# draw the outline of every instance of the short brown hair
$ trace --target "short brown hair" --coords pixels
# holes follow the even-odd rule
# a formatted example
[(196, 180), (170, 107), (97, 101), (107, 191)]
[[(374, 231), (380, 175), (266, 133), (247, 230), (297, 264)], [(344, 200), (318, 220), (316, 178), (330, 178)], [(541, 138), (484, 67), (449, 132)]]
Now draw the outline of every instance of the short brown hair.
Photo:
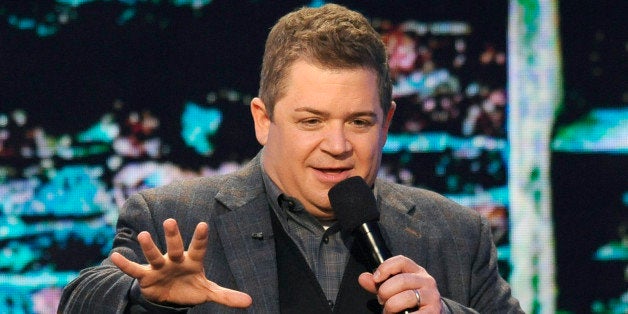
[(372, 70), (377, 74), (381, 106), (385, 115), (389, 109), (392, 98), (392, 90), (386, 50), (379, 33), (376, 32), (366, 18), (361, 14), (336, 4), (327, 4), (319, 8), (311, 8), (305, 7), (290, 13), (282, 17), (271, 30), (266, 41), (261, 73), (259, 95), (266, 106), (268, 115), (272, 120), (274, 107), (277, 100), (284, 96), (288, 70), (296, 60), (302, 60), (331, 69), (351, 69), (361, 67)]

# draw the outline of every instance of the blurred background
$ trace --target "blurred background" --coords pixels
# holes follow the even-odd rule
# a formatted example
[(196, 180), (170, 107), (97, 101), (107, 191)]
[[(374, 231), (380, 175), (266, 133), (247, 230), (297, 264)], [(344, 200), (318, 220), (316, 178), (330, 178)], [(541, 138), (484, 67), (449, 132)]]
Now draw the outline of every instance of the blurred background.
[[(491, 221), (502, 273), (528, 313), (628, 313), (628, 79), (628, 34), (625, 19), (627, 1), (410, 1), (333, 1), (364, 13), (381, 34), (388, 48), (397, 109), (384, 152), (380, 177), (405, 184), (435, 190), (485, 215)], [(55, 313), (61, 290), (81, 269), (99, 263), (110, 250), (118, 209), (130, 193), (191, 177), (208, 176), (234, 171), (261, 149), (255, 139), (248, 104), (257, 93), (265, 37), (277, 18), (300, 6), (320, 6), (327, 1), (210, 0), (28, 0), (0, 2), (0, 313)]]

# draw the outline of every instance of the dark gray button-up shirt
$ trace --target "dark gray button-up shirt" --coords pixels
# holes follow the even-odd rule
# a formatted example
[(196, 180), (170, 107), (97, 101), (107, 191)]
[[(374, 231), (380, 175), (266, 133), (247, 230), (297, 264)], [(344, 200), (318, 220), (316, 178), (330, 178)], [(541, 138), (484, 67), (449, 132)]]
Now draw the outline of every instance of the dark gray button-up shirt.
[(332, 307), (336, 299), (346, 264), (348, 260), (351, 237), (339, 231), (339, 226), (335, 222), (329, 226), (325, 226), (305, 210), (302, 204), (297, 200), (284, 194), (264, 172), (263, 176), (269, 204), (286, 232), (298, 247), (316, 277)]

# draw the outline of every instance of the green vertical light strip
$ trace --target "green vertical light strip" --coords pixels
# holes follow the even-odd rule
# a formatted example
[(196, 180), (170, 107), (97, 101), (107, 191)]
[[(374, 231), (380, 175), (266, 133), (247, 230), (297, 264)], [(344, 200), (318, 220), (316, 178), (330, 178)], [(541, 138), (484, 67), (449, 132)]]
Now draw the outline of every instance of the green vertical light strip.
[(513, 293), (520, 301), (525, 313), (555, 313), (556, 305), (555, 262), (550, 179), (550, 146), (552, 129), (556, 113), (563, 101), (562, 88), (560, 45), (558, 31), (558, 7), (557, 0), (511, 0), (509, 10), (508, 41), (508, 84), (509, 104), (508, 108), (509, 172), (509, 185), (511, 236), (511, 257), (512, 271), (509, 280), (513, 288)]

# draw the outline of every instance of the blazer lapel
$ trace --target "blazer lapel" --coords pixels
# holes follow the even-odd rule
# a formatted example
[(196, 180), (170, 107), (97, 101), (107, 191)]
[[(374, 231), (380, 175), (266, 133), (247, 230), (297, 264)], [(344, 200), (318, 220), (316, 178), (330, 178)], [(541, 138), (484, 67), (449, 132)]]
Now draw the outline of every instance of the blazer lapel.
[(216, 221), (219, 236), (232, 273), (240, 290), (249, 294), (253, 300), (253, 307), (256, 312), (269, 313), (278, 313), (278, 291), (275, 246), (269, 209), (264, 194), (238, 208), (236, 208), (220, 216)]
[(393, 255), (397, 255), (401, 254), (410, 258), (420, 265), (425, 266), (428, 261), (429, 246), (426, 233), (429, 229), (427, 219), (421, 211), (417, 209), (416, 204), (404, 195), (388, 189), (386, 184), (381, 184), (377, 186), (378, 192), (378, 207), (380, 210), (380, 223), (383, 230), (383, 235)]

